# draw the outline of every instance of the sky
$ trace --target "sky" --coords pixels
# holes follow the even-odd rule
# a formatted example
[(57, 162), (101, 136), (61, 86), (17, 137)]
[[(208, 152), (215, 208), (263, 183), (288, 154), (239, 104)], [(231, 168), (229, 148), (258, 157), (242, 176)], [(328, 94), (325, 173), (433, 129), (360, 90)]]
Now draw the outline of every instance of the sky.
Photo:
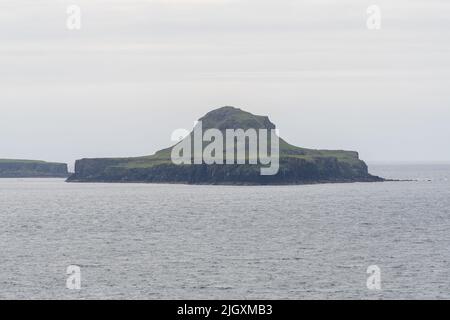
[[(450, 2), (433, 0), (305, 0), (63, 0), (0, 0), (0, 158), (36, 159), (72, 163), (77, 159), (91, 157), (132, 156), (148, 155), (171, 144), (171, 133), (178, 128), (192, 129), (193, 122), (214, 108), (231, 105), (256, 114), (267, 115), (276, 124), (281, 136), (291, 144), (309, 148), (357, 150), (367, 162), (417, 162), (450, 161)], [(67, 8), (76, 4), (81, 10), (81, 29), (67, 29)], [(367, 7), (375, 4), (380, 10), (380, 29), (369, 29)]]

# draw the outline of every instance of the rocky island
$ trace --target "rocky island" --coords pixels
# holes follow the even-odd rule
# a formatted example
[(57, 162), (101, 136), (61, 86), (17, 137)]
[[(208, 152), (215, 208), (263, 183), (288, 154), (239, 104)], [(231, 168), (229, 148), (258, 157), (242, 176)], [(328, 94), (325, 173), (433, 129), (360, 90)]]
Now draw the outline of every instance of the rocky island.
[(42, 161), (32, 160), (24, 160), (4, 159), (0, 159), (0, 178), (42, 178), (59, 177), (64, 178), (69, 176), (67, 164), (61, 163), (54, 163)]
[[(77, 160), (75, 164), (75, 173), (68, 178), (67, 182), (138, 182), (161, 183), (211, 184), (262, 185), (328, 183), (347, 182), (372, 182), (383, 181), (382, 178), (369, 174), (367, 165), (360, 159), (358, 153), (354, 151), (332, 150), (320, 150), (308, 149), (294, 146), (279, 137), (279, 168), (275, 175), (260, 175), (261, 164), (207, 164), (203, 162), (194, 164), (174, 164), (171, 157), (173, 150), (177, 145), (161, 150), (150, 156), (127, 158), (108, 158), (86, 159)], [(222, 132), (228, 129), (275, 129), (275, 125), (271, 122), (267, 116), (258, 116), (234, 107), (222, 107), (208, 113), (200, 119), (204, 129), (217, 129)]]

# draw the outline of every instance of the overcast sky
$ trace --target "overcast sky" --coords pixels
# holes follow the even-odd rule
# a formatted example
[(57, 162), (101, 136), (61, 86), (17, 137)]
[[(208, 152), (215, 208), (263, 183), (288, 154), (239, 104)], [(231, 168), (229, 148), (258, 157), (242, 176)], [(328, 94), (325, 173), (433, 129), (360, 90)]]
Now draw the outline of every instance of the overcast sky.
[[(351, 0), (307, 0), (78, 0), (68, 1), (46, 0), (0, 0), (0, 158), (22, 158), (69, 162), (85, 157), (126, 156), (148, 155), (170, 144), (172, 130), (192, 127), (194, 121), (213, 108), (230, 105), (258, 114), (268, 115), (280, 130), (280, 135), (292, 144), (312, 148), (357, 150), (365, 161), (450, 161), (450, 1), (410, 0)], [(72, 4), (82, 9), (81, 30), (68, 30), (66, 7)], [(377, 4), (381, 10), (381, 30), (369, 30), (366, 25), (368, 5)]]

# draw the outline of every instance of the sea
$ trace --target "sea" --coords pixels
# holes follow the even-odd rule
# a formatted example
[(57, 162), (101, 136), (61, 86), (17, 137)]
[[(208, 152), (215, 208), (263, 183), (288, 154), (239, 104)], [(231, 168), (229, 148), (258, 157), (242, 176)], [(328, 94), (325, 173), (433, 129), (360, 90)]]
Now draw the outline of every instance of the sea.
[(390, 179), (409, 180), (371, 183), (325, 184), (286, 186), (228, 186), (140, 184), (67, 183), (62, 179), (0, 179), (0, 299), (450, 299), (450, 164), (374, 164), (369, 166), (371, 173)]

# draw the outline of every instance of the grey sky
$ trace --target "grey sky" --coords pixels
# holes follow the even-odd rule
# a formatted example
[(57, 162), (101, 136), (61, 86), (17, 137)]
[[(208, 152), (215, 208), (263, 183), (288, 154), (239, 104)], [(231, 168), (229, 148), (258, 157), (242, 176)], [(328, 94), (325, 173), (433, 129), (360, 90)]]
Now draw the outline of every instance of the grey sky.
[[(258, 0), (129, 0), (95, 1), (91, 0), (49, 1), (1, 0), (0, 8), (0, 158), (25, 158), (70, 162), (83, 157), (126, 156), (146, 155), (170, 144), (170, 133), (177, 128), (190, 128), (195, 120), (213, 108), (230, 104), (258, 114), (267, 114), (280, 130), (280, 135), (289, 142), (303, 147), (358, 150), (365, 161), (450, 161), (450, 93), (450, 2), (425, 0), (405, 1)], [(66, 30), (66, 7), (72, 3), (82, 8), (82, 27), (80, 31)], [(366, 8), (372, 4), (379, 5), (382, 15), (381, 30), (371, 31), (366, 28)]]

